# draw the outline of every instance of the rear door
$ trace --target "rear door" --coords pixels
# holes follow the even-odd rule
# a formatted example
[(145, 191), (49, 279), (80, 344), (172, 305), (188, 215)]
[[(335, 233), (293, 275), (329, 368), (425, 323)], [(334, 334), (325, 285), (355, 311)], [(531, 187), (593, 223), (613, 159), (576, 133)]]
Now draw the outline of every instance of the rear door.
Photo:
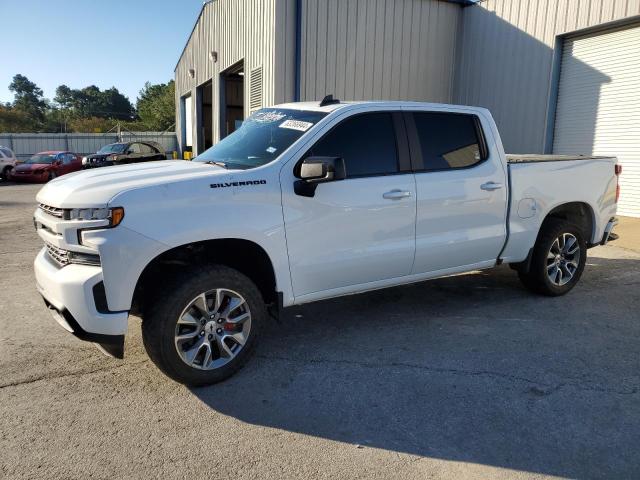
[(493, 264), (498, 256), (506, 237), (507, 186), (504, 166), (494, 145), (487, 145), (481, 119), (472, 114), (442, 111), (407, 111), (406, 121), (415, 173), (417, 196), (416, 256), (412, 274), (431, 272), (465, 266), (481, 267)]
[[(283, 208), (293, 290), (296, 298), (307, 296), (323, 297), (318, 293), (409, 275), (415, 251), (415, 217), (416, 213), (415, 182), (410, 166), (402, 116), (400, 112), (376, 111), (352, 115), (342, 120), (311, 146), (299, 160), (287, 164), (281, 173)], [(297, 196), (293, 188), (295, 165), (308, 156), (342, 157), (346, 165), (347, 179), (318, 185), (314, 197)]]

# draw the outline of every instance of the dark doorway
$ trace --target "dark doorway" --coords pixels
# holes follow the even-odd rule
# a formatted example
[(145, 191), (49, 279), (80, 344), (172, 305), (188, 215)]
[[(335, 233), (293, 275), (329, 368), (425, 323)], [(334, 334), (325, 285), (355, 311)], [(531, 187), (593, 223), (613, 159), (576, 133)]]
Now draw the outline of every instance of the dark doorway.
[(220, 138), (223, 138), (238, 129), (244, 120), (244, 62), (241, 61), (221, 73), (220, 83), (221, 87), (221, 107), (220, 112), (221, 116), (220, 129)]
[(210, 81), (199, 87), (199, 91), (197, 96), (200, 101), (200, 104), (198, 110), (199, 114), (198, 151), (201, 152), (209, 148), (213, 145), (213, 103), (213, 91), (212, 82)]

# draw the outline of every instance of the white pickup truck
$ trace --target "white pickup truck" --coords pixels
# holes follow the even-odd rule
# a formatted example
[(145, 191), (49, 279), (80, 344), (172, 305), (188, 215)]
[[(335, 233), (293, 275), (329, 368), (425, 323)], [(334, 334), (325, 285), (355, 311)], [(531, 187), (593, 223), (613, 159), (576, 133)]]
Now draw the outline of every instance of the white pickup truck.
[(57, 321), (78, 338), (96, 343), (106, 352), (122, 359), (129, 314), (141, 315), (144, 346), (154, 363), (171, 378), (189, 385), (210, 384), (227, 378), (246, 362), (263, 327), (284, 307), (510, 263), (528, 289), (550, 296), (564, 295), (576, 285), (586, 265), (587, 248), (606, 243), (616, 222), (619, 168), (614, 157), (506, 156), (494, 121), (486, 108), (403, 102), (346, 103), (327, 98), (321, 102), (287, 104), (255, 111), (240, 129), (191, 161), (164, 161), (104, 168), (70, 174), (50, 182), (38, 193), (34, 224), (45, 245), (34, 262), (37, 287)]

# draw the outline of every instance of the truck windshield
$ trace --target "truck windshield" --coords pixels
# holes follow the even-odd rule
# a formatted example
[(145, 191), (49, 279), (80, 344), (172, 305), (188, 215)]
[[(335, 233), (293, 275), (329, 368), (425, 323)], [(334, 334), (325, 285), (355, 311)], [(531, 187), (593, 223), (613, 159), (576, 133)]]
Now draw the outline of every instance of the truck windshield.
[(56, 159), (56, 155), (40, 154), (36, 154), (29, 158), (30, 159), (25, 162), (27, 164), (52, 164)]
[(244, 121), (240, 128), (194, 159), (199, 162), (223, 163), (227, 168), (248, 169), (264, 165), (274, 160), (292, 144), (324, 117), (326, 113), (322, 112), (270, 108), (257, 111)]
[(126, 144), (119, 143), (115, 143), (113, 144), (109, 144), (105, 146), (98, 150), (97, 154), (119, 153), (123, 152), (126, 145)]

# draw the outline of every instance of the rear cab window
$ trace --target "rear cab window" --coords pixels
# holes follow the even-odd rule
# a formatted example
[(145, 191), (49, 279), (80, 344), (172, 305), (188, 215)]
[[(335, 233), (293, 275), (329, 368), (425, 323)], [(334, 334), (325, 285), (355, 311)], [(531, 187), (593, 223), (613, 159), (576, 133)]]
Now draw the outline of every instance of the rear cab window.
[(438, 171), (470, 168), (484, 161), (487, 157), (486, 149), (479, 120), (475, 115), (469, 114), (442, 112), (412, 112), (412, 117), (418, 144), (417, 149), (422, 162), (417, 165), (416, 171)]

